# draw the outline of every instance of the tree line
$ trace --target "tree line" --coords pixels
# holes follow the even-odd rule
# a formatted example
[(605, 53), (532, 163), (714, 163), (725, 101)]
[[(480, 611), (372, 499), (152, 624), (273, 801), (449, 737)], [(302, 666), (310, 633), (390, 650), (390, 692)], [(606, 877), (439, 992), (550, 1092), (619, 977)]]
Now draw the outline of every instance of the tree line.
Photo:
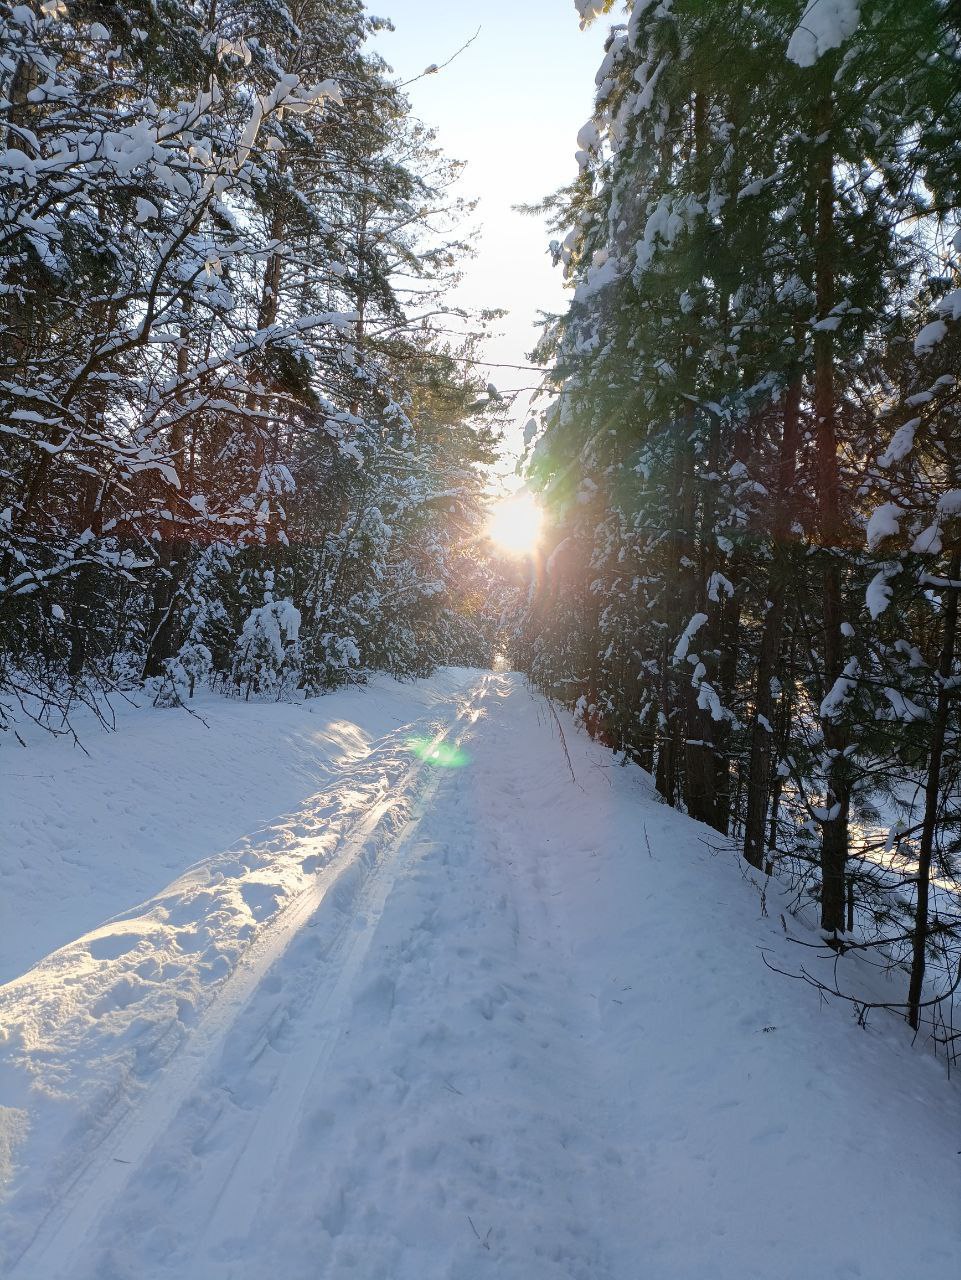
[(495, 455), (499, 426), (474, 372), (479, 337), (452, 323), (449, 293), (469, 244), (463, 228), (471, 210), (453, 191), (461, 167), (446, 159), (369, 42), (384, 25), (355, 0), (87, 3), (47, 0), (40, 5), (0, 3), (0, 724), (17, 703), (55, 728), (78, 698), (99, 706), (104, 690), (144, 687), (160, 703), (178, 702), (206, 682), (248, 696), (324, 690), (374, 669), (422, 675), (441, 661), (490, 661), (489, 575), (474, 553), (483, 512), (484, 467)]
[[(542, 586), (530, 595), (514, 641), (517, 660), (540, 686), (573, 707), (591, 733), (653, 773), (660, 795), (737, 843), (750, 867), (792, 874), (800, 902), (814, 901), (825, 941), (836, 950), (877, 949), (911, 973), (903, 1002), (912, 1025), (940, 1016), (935, 1003), (958, 979), (961, 828), (961, 645), (957, 613), (961, 584), (961, 8), (947, 0), (809, 0), (634, 0), (611, 31), (596, 79), (596, 110), (578, 137), (579, 178), (545, 205), (558, 229), (552, 248), (573, 292), (568, 310), (547, 326), (537, 355), (552, 362), (550, 405), (527, 464), (552, 519), (551, 547)], [(577, 0), (584, 23), (623, 8), (609, 0)]]

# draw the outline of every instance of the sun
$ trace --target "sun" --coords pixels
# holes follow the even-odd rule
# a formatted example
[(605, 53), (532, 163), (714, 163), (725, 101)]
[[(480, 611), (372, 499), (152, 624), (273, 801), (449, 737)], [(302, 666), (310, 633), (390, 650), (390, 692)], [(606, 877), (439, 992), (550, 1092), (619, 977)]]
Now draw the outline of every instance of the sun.
[(487, 535), (499, 549), (511, 555), (520, 556), (531, 554), (538, 546), (543, 524), (543, 512), (535, 497), (528, 492), (521, 492), (500, 501), (492, 507), (486, 529)]

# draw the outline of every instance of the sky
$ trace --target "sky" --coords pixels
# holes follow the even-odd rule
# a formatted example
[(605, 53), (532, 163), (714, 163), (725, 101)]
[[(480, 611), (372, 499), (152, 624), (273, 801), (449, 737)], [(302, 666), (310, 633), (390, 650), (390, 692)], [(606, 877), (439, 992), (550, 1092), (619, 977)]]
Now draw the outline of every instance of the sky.
[[(430, 64), (442, 64), (480, 29), (475, 40), (445, 70), (413, 82), (407, 89), (416, 116), (439, 131), (438, 141), (450, 157), (467, 162), (460, 193), (481, 200), (473, 220), (482, 233), (477, 256), (468, 263), (456, 301), (471, 307), (497, 307), (510, 311), (486, 349), (491, 361), (523, 365), (537, 338), (537, 311), (560, 311), (566, 306), (560, 271), (552, 266), (547, 247), (550, 236), (540, 218), (514, 213), (512, 205), (538, 201), (576, 177), (576, 134), (592, 113), (595, 72), (601, 60), (607, 23), (602, 21), (582, 33), (572, 0), (368, 0), (371, 11), (394, 22), (395, 32), (380, 35), (375, 46), (403, 81), (416, 77)], [(505, 471), (512, 471), (528, 413), (528, 395), (518, 396), (507, 436)], [(538, 375), (491, 367), (490, 379), (504, 391), (533, 385)]]

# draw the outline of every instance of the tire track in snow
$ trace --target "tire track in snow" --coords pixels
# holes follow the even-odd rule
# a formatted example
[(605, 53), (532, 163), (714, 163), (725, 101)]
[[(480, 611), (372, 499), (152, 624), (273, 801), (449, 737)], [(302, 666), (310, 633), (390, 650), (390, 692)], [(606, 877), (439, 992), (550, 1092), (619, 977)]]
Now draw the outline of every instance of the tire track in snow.
[[(253, 942), (192, 1031), (139, 1101), (104, 1128), (90, 1156), (57, 1195), (53, 1206), (6, 1273), (8, 1280), (74, 1280), (85, 1249), (95, 1241), (99, 1223), (119, 1199), (206, 1077), (216, 1078), (227, 1038), (256, 1000), (270, 972), (325, 906), (339, 907), (344, 918), (317, 965), (332, 970), (332, 981), (318, 990), (312, 1012), (319, 1014), (329, 1005), (330, 1035), (311, 1069), (293, 1055), (294, 1087), (304, 1090), (337, 1037), (335, 1012), (345, 1001), (399, 869), (396, 856), (416, 824), (440, 777), (419, 760), (346, 832), (335, 860), (323, 867), (313, 885), (286, 905)], [(287, 1109), (286, 1087), (280, 1088), (282, 1069), (274, 1085), (274, 1105), (252, 1115), (252, 1125), (215, 1198), (220, 1201), (249, 1151), (260, 1154), (264, 1140), (275, 1158), (282, 1150), (282, 1127), (271, 1133), (268, 1118)], [(486, 676), (460, 697), (453, 718), (434, 735), (429, 749), (439, 746), (461, 722), (466, 722), (458, 742), (477, 717), (495, 677)], [(369, 915), (360, 931), (352, 936), (349, 912), (359, 900)], [(421, 800), (396, 834), (389, 829), (389, 815)], [(261, 1026), (265, 1048), (273, 1036), (269, 1026)], [(399, 730), (408, 739), (416, 723)]]

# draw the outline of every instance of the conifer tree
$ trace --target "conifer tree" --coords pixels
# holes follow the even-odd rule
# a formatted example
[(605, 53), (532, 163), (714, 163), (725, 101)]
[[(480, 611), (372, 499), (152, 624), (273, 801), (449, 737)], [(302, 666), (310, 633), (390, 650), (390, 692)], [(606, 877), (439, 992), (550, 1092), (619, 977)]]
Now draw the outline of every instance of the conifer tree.
[[(885, 940), (868, 934), (894, 920), (889, 953), (902, 956), (904, 887), (914, 893), (912, 1018), (920, 1007), (932, 847), (951, 823), (957, 717), (953, 434), (957, 171), (945, 158), (956, 148), (958, 28), (950, 12), (933, 0), (908, 7), (880, 0), (842, 6), (781, 0), (612, 4), (578, 3), (582, 22), (615, 18), (597, 78), (596, 110), (578, 137), (579, 178), (548, 205), (558, 230), (553, 249), (572, 289), (569, 310), (544, 333), (539, 354), (553, 361), (553, 401), (528, 463), (551, 514), (553, 547), (544, 588), (527, 606), (519, 648), (534, 679), (576, 708), (591, 733), (649, 767), (663, 797), (735, 839), (754, 868), (787, 867), (817, 896), (824, 938), (837, 949)], [(918, 782), (926, 789), (925, 821), (893, 839), (919, 855), (918, 889), (879, 872), (863, 832), (870, 817)]]

